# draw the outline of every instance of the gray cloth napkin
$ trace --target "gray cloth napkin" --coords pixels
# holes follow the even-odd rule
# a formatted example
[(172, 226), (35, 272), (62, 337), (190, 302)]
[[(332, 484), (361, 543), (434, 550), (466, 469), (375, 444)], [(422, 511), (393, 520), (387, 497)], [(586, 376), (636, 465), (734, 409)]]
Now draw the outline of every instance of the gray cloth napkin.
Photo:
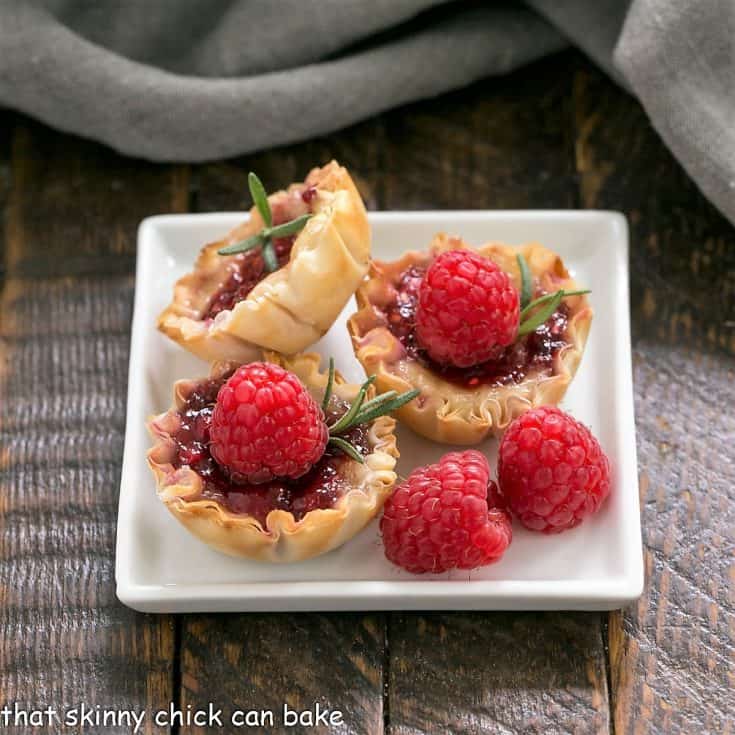
[(0, 104), (26, 112), (60, 129), (102, 141), (122, 152), (155, 160), (196, 161), (220, 158), (323, 134), (399, 104), (443, 93), (488, 75), (501, 74), (574, 42), (639, 98), (659, 133), (708, 197), (735, 223), (735, 1), (723, 0), (541, 0), (478, 3), (413, 0), (0, 0)]

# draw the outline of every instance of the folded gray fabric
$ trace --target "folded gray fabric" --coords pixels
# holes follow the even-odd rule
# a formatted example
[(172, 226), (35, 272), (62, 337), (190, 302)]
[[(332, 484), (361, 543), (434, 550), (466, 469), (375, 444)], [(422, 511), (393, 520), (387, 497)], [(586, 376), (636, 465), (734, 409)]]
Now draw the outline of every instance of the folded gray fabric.
[(733, 119), (735, 4), (728, 0), (692, 4), (686, 0), (596, 0), (529, 0), (529, 4), (444, 2), (437, 0), (121, 0), (0, 0), (0, 104), (21, 110), (55, 127), (105, 142), (121, 152), (155, 160), (196, 161), (220, 158), (323, 134), (399, 104), (439, 94), (488, 75), (504, 73), (574, 42), (639, 97), (659, 132), (708, 196), (735, 222), (735, 131), (725, 123)]

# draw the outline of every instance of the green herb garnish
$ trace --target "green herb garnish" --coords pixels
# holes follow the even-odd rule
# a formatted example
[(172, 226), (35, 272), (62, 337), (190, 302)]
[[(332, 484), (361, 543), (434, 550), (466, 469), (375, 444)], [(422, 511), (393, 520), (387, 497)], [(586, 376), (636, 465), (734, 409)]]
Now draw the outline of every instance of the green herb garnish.
[[(359, 450), (340, 435), (345, 433), (360, 424), (371, 422), (380, 417), (398, 409), (418, 396), (421, 390), (416, 389), (400, 394), (393, 390), (388, 391), (369, 400), (365, 400), (370, 386), (374, 383), (376, 376), (369, 376), (361, 386), (355, 399), (343, 415), (336, 420), (329, 428), (329, 443), (362, 464), (364, 459)], [(322, 403), (322, 408), (326, 411), (332, 395), (334, 380), (334, 361), (330, 357), (328, 381)]]
[(521, 284), (520, 303), (522, 310), (530, 303), (532, 295), (532, 278), (528, 264), (524, 256), (519, 253), (516, 257), (521, 277)]
[(303, 229), (311, 214), (304, 214), (288, 222), (273, 226), (273, 220), (272, 213), (265, 188), (255, 172), (250, 172), (248, 176), (248, 184), (250, 193), (255, 206), (263, 219), (264, 227), (256, 234), (242, 241), (229, 245), (218, 250), (218, 255), (231, 255), (249, 251), (255, 248), (260, 248), (266, 268), (270, 273), (278, 269), (278, 261), (273, 244), (273, 239), (295, 235)]
[[(545, 294), (531, 301), (531, 293), (532, 285), (529, 267), (525, 259), (520, 253), (515, 256), (521, 273), (522, 285), (520, 299), (521, 306), (518, 336), (524, 336), (534, 331), (548, 320), (558, 307), (563, 299), (568, 296), (584, 295), (590, 293), (589, 289), (567, 291), (562, 289), (555, 292)], [(540, 306), (544, 307), (536, 310)]]

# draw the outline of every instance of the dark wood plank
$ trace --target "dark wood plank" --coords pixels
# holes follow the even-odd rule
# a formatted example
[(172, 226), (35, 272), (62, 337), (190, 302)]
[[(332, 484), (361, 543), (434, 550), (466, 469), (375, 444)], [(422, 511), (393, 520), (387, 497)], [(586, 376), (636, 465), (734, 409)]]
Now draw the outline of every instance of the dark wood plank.
[[(226, 713), (249, 707), (273, 710), (277, 727), (285, 702), (292, 708), (311, 708), (315, 703), (342, 713), (344, 724), (330, 731), (370, 734), (383, 731), (383, 667), (385, 648), (385, 614), (316, 614), (296, 613), (276, 615), (187, 616), (182, 620), (181, 705), (197, 708), (216, 700)], [(194, 170), (194, 204), (199, 211), (242, 209), (249, 206), (246, 178), (248, 170), (256, 170), (270, 191), (302, 178), (310, 167), (334, 157), (359, 174), (357, 182), (369, 206), (377, 205), (383, 123), (380, 119), (354, 127), (342, 134), (233, 161), (208, 165)], [(292, 732), (310, 732), (309, 727), (295, 727)]]
[(368, 209), (376, 209), (380, 206), (385, 159), (386, 134), (384, 118), (378, 117), (332, 136), (313, 139), (300, 144), (195, 168), (192, 173), (193, 206), (196, 211), (219, 211), (227, 208), (245, 210), (251, 206), (247, 183), (247, 175), (250, 170), (256, 171), (269, 191), (286, 186), (291, 182), (301, 180), (311, 167), (323, 164), (334, 158), (351, 170)]
[(384, 206), (389, 209), (494, 209), (572, 207), (577, 205), (577, 184), (574, 166), (571, 94), (571, 76), (578, 58), (575, 54), (563, 53), (504, 77), (485, 80), (466, 89), (396, 111), (386, 116), (384, 183)]
[[(0, 213), (4, 222), (5, 213), (10, 186), (10, 158), (12, 125), (15, 119), (11, 112), (4, 110), (0, 110)], [(0, 227), (0, 288), (3, 282), (5, 266), (5, 236), (4, 227)]]
[[(26, 706), (52, 705), (60, 710), (83, 703), (113, 708), (156, 709), (171, 701), (174, 651), (172, 618), (138, 615), (117, 602), (114, 590), (114, 542), (120, 464), (122, 454), (129, 333), (132, 308), (135, 237), (138, 220), (157, 211), (177, 211), (186, 199), (186, 180), (178, 169), (158, 167), (120, 158), (100, 147), (60, 135), (21, 120), (14, 132), (11, 167), (12, 184), (5, 223), (7, 276), (0, 301), (0, 447), (0, 690), (3, 700)], [(129, 732), (124, 726), (106, 732)]]
[[(395, 614), (391, 615), (388, 631), (389, 659), (388, 731), (394, 735), (422, 733), (608, 732), (609, 719), (605, 655), (600, 614), (586, 614)], [(469, 89), (387, 116), (387, 164), (384, 205), (388, 208), (511, 208), (576, 206), (577, 192), (572, 129), (571, 85), (573, 66), (580, 63), (576, 55), (564, 54), (504, 78), (482, 82)]]
[[(223, 732), (242, 732), (230, 723), (233, 711), (263, 710), (272, 712), (272, 727), (265, 727), (266, 732), (325, 732), (324, 727), (294, 726), (285, 728), (284, 705), (297, 712), (313, 710), (318, 703), (322, 710), (341, 714), (341, 723), (327, 729), (331, 733), (380, 733), (383, 726), (382, 697), (385, 623), (383, 615), (282, 613), (272, 614), (188, 616), (184, 618), (181, 645), (181, 707), (205, 708), (210, 700), (223, 710)], [(192, 727), (184, 731), (205, 734), (210, 729)]]
[(391, 616), (388, 639), (390, 647), (389, 700), (389, 732), (394, 735), (414, 735), (418, 733), (603, 733), (608, 731), (609, 718), (602, 632), (598, 615), (575, 613), (460, 614), (454, 613), (419, 615), (395, 613)]
[(577, 122), (577, 163), (584, 206), (622, 209), (630, 219), (634, 365), (644, 547), (647, 583), (640, 603), (610, 617), (609, 634), (615, 733), (720, 733), (732, 728), (735, 699), (732, 686), (732, 653), (735, 642), (735, 611), (732, 604), (732, 530), (735, 526), (735, 466), (733, 456), (735, 381), (735, 231), (704, 199), (658, 139), (639, 106), (590, 67), (577, 73), (574, 96)]

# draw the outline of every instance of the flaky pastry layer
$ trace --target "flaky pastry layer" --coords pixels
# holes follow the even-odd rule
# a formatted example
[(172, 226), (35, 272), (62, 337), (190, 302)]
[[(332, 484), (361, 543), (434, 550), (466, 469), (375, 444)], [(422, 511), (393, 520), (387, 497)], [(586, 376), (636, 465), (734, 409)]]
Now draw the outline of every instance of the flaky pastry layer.
[(391, 390), (404, 391), (418, 387), (422, 394), (397, 412), (397, 417), (421, 435), (441, 443), (470, 445), (478, 443), (491, 434), (499, 435), (515, 417), (535, 406), (557, 404), (562, 398), (577, 369), (583, 353), (593, 313), (586, 296), (574, 296), (563, 299), (569, 310), (566, 338), (568, 343), (556, 353), (551, 374), (531, 374), (518, 384), (465, 386), (450, 382), (406, 354), (404, 347), (386, 324), (383, 308), (393, 302), (401, 275), (413, 265), (426, 267), (442, 252), (458, 249), (470, 249), (493, 260), (511, 277), (520, 290), (521, 278), (516, 259), (517, 252), (525, 257), (537, 286), (545, 291), (574, 290), (579, 288), (566, 269), (560, 257), (536, 242), (515, 247), (493, 241), (475, 249), (462, 240), (443, 234), (436, 235), (427, 251), (410, 251), (394, 262), (372, 262), (368, 278), (356, 293), (358, 310), (348, 322), (355, 353), (368, 374), (377, 374), (376, 385), (380, 393)]
[(268, 198), (273, 204), (295, 195), (305, 186), (317, 188), (311, 206), (312, 216), (296, 238), (287, 264), (262, 279), (247, 296), (230, 310), (221, 312), (214, 319), (202, 320), (213, 294), (219, 290), (239, 264), (235, 256), (221, 256), (216, 252), (223, 247), (245, 239), (260, 231), (264, 223), (256, 208), (251, 209), (249, 220), (232, 230), (224, 239), (207, 245), (202, 249), (193, 271), (180, 279), (175, 286), (173, 301), (159, 317), (158, 328), (186, 349), (207, 361), (230, 360), (242, 363), (259, 358), (262, 348), (293, 355), (314, 343), (329, 329), (367, 272), (371, 234), (364, 205), (355, 185), (346, 169), (334, 161), (323, 167), (312, 169), (303, 184), (293, 184), (288, 191), (275, 192)]
[[(394, 434), (395, 420), (385, 416), (373, 421), (368, 433), (370, 451), (363, 465), (347, 457), (340, 465), (340, 472), (351, 488), (338, 499), (334, 507), (310, 511), (298, 522), (290, 512), (278, 509), (269, 512), (264, 527), (252, 516), (234, 513), (215, 500), (201, 497), (203, 483), (199, 475), (186, 465), (176, 469), (172, 464), (176, 451), (173, 435), (179, 427), (180, 418), (177, 413), (199, 381), (186, 380), (175, 383), (173, 408), (150, 420), (148, 427), (155, 443), (148, 453), (148, 463), (156, 479), (159, 497), (169, 510), (190, 532), (210, 546), (225, 554), (267, 562), (290, 563), (320, 555), (343, 544), (360, 531), (380, 511), (396, 480), (394, 469), (399, 455)], [(327, 375), (319, 371), (320, 357), (313, 353), (297, 355), (289, 358), (266, 352), (266, 359), (294, 372), (320, 402), (326, 389)], [(347, 383), (338, 372), (335, 377), (334, 394), (345, 401), (353, 401), (360, 386)], [(211, 377), (217, 377), (232, 369), (234, 363), (218, 363), (213, 366)]]

